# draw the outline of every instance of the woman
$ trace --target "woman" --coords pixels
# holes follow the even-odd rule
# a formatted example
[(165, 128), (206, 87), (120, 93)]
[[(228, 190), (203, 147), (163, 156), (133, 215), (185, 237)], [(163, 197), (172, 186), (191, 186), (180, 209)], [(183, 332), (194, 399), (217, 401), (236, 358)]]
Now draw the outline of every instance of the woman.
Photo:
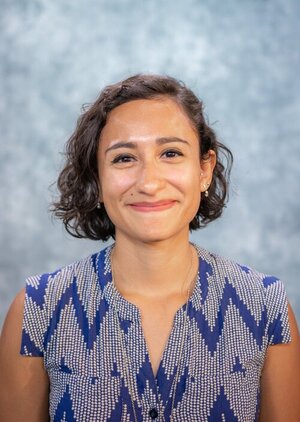
[(53, 273), (28, 278), (25, 290), (17, 296), (8, 313), (1, 339), (1, 401), (3, 421), (15, 421), (57, 421), (273, 421), (300, 421), (299, 394), (299, 335), (293, 311), (287, 302), (284, 286), (279, 280), (217, 256), (189, 242), (189, 232), (221, 216), (227, 192), (226, 169), (219, 156), (224, 153), (230, 170), (231, 152), (217, 141), (215, 134), (205, 121), (201, 103), (189, 89), (172, 77), (138, 75), (106, 88), (79, 120), (77, 127), (68, 144), (66, 164), (59, 178), (60, 200), (54, 204), (54, 213), (63, 220), (66, 228), (72, 235), (98, 240), (116, 239), (114, 245)]

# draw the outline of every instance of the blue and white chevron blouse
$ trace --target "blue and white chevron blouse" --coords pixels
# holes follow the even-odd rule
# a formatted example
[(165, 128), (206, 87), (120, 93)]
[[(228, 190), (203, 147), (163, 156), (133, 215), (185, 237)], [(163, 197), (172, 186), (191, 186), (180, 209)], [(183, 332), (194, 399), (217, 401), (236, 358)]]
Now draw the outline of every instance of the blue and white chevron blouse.
[[(260, 379), (267, 347), (274, 344), (287, 343), (291, 340), (288, 320), (286, 292), (283, 284), (277, 278), (265, 275), (215, 255), (197, 247), (199, 258), (199, 269), (197, 281), (189, 302), (187, 319), (188, 325), (188, 334), (181, 362), (177, 361), (185, 315), (185, 305), (176, 312), (173, 327), (156, 376), (154, 377), (142, 329), (139, 309), (121, 296), (112, 283), (110, 257), (112, 246), (53, 273), (27, 278), (26, 286), (21, 355), (43, 357), (50, 382), (49, 410), (51, 421), (134, 421), (136, 416), (137, 421), (204, 421), (249, 422), (258, 420), (260, 399)], [(124, 356), (116, 321), (118, 315), (132, 369), (132, 388), (128, 387), (129, 380), (124, 369)], [(173, 382), (178, 367), (179, 374), (177, 384)]]

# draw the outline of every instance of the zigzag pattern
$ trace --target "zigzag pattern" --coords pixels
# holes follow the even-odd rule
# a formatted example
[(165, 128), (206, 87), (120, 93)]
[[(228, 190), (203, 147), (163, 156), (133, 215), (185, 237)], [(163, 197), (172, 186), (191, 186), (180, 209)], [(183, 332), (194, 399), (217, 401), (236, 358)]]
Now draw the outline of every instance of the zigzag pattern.
[[(156, 376), (154, 377), (137, 309), (116, 292), (111, 281), (110, 252), (111, 247), (51, 274), (27, 279), (21, 353), (28, 356), (43, 356), (51, 385), (49, 401), (51, 421), (125, 421), (134, 420), (133, 402), (138, 421), (150, 420), (149, 409), (156, 408), (159, 415), (158, 420), (169, 421), (174, 396), (173, 421), (257, 421), (259, 416), (259, 382), (267, 345), (290, 342), (286, 294), (283, 284), (276, 278), (262, 274), (219, 257), (197, 247), (199, 258), (198, 280), (190, 300), (188, 311), (189, 332), (182, 361), (178, 363), (178, 340), (182, 334), (182, 321), (186, 304), (176, 312), (172, 331)], [(119, 319), (131, 360), (132, 371), (131, 388), (124, 372), (124, 360), (115, 323), (114, 305), (117, 305)], [(178, 369), (179, 375), (176, 387), (174, 381)]]
[(200, 332), (210, 333), (204, 339), (208, 348), (211, 353), (215, 353), (220, 338), (222, 334), (224, 323), (226, 319), (227, 310), (229, 306), (235, 306), (244, 322), (245, 326), (249, 329), (259, 348), (261, 351), (263, 338), (262, 339), (261, 333), (264, 327), (264, 322), (266, 319), (266, 309), (263, 307), (261, 319), (258, 324), (248, 308), (238, 295), (233, 286), (229, 283), (227, 278), (225, 278), (224, 288), (217, 315), (216, 315), (213, 329), (211, 330), (207, 322), (206, 317), (202, 310), (199, 311), (195, 310), (192, 317), (195, 319)]
[(81, 331), (88, 350), (92, 349), (98, 334), (99, 334), (101, 324), (106, 314), (108, 307), (105, 300), (100, 301), (99, 305), (96, 309), (96, 314), (92, 322), (90, 324), (85, 307), (81, 301), (77, 289), (77, 278), (74, 276), (73, 280), (61, 296), (52, 312), (51, 322), (45, 334), (44, 345), (44, 349), (46, 349), (49, 342), (57, 329), (60, 322), (61, 313), (67, 304), (72, 303), (75, 311), (76, 318), (76, 322)]

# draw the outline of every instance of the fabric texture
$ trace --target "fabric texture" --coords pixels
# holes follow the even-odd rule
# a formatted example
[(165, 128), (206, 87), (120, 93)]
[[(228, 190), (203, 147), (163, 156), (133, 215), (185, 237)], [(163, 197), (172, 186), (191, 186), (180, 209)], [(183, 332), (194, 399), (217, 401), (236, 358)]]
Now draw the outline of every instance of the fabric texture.
[[(291, 342), (288, 318), (286, 292), (283, 283), (275, 277), (266, 275), (213, 254), (195, 245), (199, 258), (199, 269), (196, 284), (189, 301), (187, 317), (188, 333), (181, 361), (178, 363), (178, 350), (184, 324), (186, 303), (176, 312), (173, 327), (156, 376), (154, 377), (142, 329), (139, 309), (121, 296), (112, 283), (110, 258), (112, 246), (53, 273), (30, 277), (26, 280), (26, 289), (21, 350), (22, 355), (43, 357), (50, 381), (49, 409), (51, 421), (134, 421), (133, 401), (137, 421), (151, 421), (149, 410), (156, 409), (158, 421), (206, 421), (249, 422), (258, 420), (260, 400), (260, 378), (268, 345)], [(132, 378), (125, 377), (124, 358), (116, 324), (116, 314), (119, 319), (130, 361)], [(173, 382), (177, 369), (179, 373), (177, 384)], [(171, 412), (174, 397), (172, 417)]]

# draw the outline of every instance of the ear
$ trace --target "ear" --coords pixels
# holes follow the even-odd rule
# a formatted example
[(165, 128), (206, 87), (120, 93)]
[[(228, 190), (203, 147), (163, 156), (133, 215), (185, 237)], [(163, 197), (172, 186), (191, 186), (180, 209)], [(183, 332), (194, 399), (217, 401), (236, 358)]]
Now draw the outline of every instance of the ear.
[(211, 183), (213, 175), (213, 173), (216, 163), (216, 155), (215, 151), (211, 150), (209, 150), (205, 156), (206, 157), (204, 157), (200, 159), (201, 176), (201, 192), (203, 192), (207, 190)]

